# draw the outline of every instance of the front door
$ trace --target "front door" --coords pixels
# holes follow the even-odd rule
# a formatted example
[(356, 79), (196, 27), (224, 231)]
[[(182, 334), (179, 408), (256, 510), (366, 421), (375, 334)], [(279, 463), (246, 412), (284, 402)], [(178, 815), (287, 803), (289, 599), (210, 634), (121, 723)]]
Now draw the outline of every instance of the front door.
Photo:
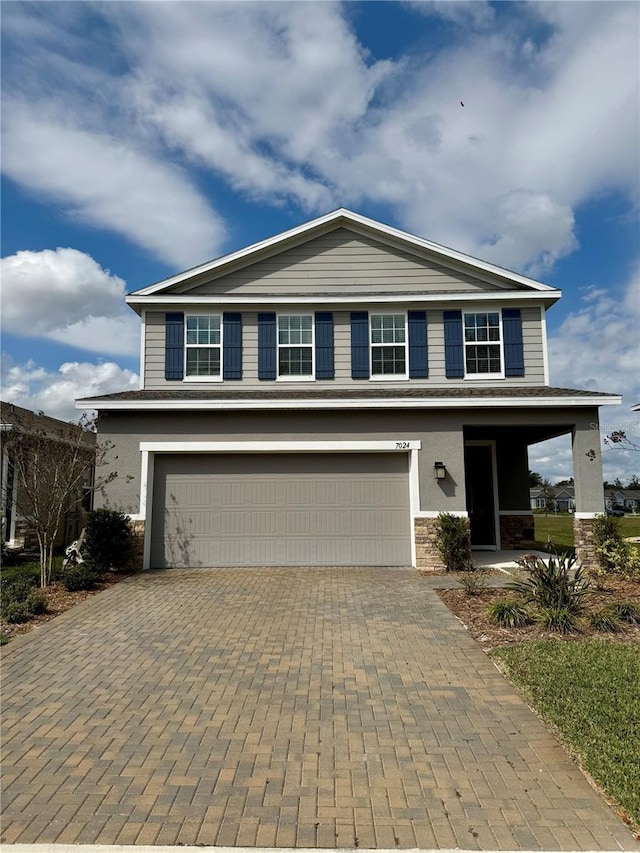
[(496, 549), (496, 529), (494, 483), (493, 448), (491, 444), (465, 444), (465, 476), (467, 503), (467, 510), (469, 514), (470, 522), (471, 543), (474, 548)]

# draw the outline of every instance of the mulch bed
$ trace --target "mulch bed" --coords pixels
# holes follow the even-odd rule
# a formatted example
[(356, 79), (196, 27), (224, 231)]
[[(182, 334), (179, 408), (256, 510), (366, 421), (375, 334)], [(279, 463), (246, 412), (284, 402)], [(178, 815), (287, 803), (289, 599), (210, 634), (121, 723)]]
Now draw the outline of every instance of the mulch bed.
[[(498, 646), (513, 645), (523, 641), (547, 639), (551, 638), (569, 641), (594, 637), (612, 639), (621, 642), (640, 643), (640, 625), (626, 625), (617, 633), (605, 633), (593, 630), (586, 622), (580, 621), (580, 631), (566, 636), (550, 631), (535, 623), (522, 628), (502, 628), (492, 623), (488, 615), (489, 606), (498, 601), (516, 597), (516, 593), (507, 589), (485, 589), (473, 596), (468, 596), (463, 589), (445, 589), (436, 591), (441, 599), (460, 620), (471, 635), (487, 653)], [(640, 607), (640, 582), (611, 577), (606, 580), (605, 589), (595, 590), (583, 599), (587, 610), (596, 610), (619, 601), (631, 601)], [(457, 577), (457, 573), (448, 573), (448, 577)]]
[(84, 600), (99, 592), (124, 580), (129, 575), (126, 573), (106, 573), (94, 589), (70, 592), (59, 582), (54, 583), (43, 591), (46, 596), (48, 604), (48, 612), (34, 617), (27, 622), (10, 624), (0, 618), (0, 631), (7, 639), (26, 633), (50, 620)]

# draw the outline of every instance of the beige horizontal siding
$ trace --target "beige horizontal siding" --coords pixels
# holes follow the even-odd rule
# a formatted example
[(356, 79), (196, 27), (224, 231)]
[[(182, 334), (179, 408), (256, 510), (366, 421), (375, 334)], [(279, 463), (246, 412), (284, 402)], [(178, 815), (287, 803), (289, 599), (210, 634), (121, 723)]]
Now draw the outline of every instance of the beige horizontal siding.
[[(539, 307), (525, 306), (521, 308), (525, 368), (525, 376), (483, 381), (448, 380), (445, 375), (443, 309), (427, 308), (429, 378), (398, 381), (352, 380), (351, 375), (351, 354), (350, 309), (333, 310), (335, 380), (290, 382), (262, 381), (258, 380), (258, 350), (257, 311), (243, 312), (243, 379), (231, 382), (200, 383), (167, 381), (164, 377), (164, 312), (148, 312), (146, 316), (145, 369), (145, 390), (165, 390), (169, 388), (198, 390), (243, 388), (278, 389), (288, 386), (292, 389), (311, 388), (344, 389), (377, 386), (388, 388), (413, 386), (446, 387), (463, 387), (467, 384), (492, 386), (511, 385), (544, 385), (543, 339)], [(279, 307), (279, 313), (306, 313), (298, 304)], [(399, 304), (392, 309), (399, 313), (421, 308), (415, 304)], [(176, 305), (171, 311), (189, 310)], [(354, 310), (365, 310), (360, 305)]]
[(350, 293), (409, 292), (479, 292), (500, 290), (497, 285), (485, 282), (478, 278), (423, 259), (408, 252), (356, 234), (346, 229), (339, 229), (303, 244), (275, 254), (268, 258), (229, 272), (217, 279), (205, 274), (200, 282), (191, 281), (173, 289), (174, 293), (212, 295), (232, 292), (236, 294), (317, 292), (341, 294)]

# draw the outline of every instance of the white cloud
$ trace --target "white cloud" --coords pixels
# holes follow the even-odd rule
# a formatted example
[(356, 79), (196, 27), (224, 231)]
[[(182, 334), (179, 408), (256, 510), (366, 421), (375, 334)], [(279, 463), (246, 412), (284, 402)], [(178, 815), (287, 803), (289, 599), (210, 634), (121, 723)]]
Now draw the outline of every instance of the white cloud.
[(112, 362), (65, 362), (55, 371), (51, 371), (30, 361), (23, 364), (16, 364), (8, 356), (2, 355), (2, 394), (3, 400), (33, 411), (42, 411), (46, 414), (66, 421), (77, 420), (80, 414), (74, 404), (74, 399), (128, 390), (137, 390), (140, 378), (132, 371), (124, 369)]
[[(108, 3), (92, 6), (92, 14), (103, 16), (113, 54), (87, 54), (85, 4), (49, 4), (46, 27), (28, 4), (10, 4), (7, 33), (18, 41), (27, 32), (35, 45), (24, 65), (7, 64), (10, 95), (5, 107), (9, 147), (4, 160), (11, 176), (33, 190), (61, 199), (84, 221), (119, 231), (165, 260), (185, 264), (209, 258), (224, 239), (220, 220), (176, 163), (195, 165), (246, 197), (276, 205), (293, 203), (314, 214), (339, 205), (391, 204), (399, 225), (429, 238), (510, 267), (540, 275), (577, 246), (573, 220), (578, 206), (600, 193), (615, 189), (634, 199), (638, 191), (638, 9), (631, 3), (546, 3), (511, 5), (508, 12), (475, 2), (416, 4), (416, 32), (424, 35), (422, 13), (452, 22), (447, 43), (436, 45), (409, 42), (406, 54), (396, 61), (371, 57), (350, 24), (349, 6), (336, 3)], [(33, 96), (49, 82), (48, 109), (41, 118), (42, 101)]]
[(92, 226), (110, 229), (143, 247), (170, 265), (189, 266), (215, 255), (220, 249), (225, 233), (223, 224), (183, 171), (135, 148), (129, 141), (111, 135), (106, 127), (102, 132), (83, 129), (79, 115), (70, 122), (42, 103), (28, 104), (22, 100), (5, 104), (6, 113), (3, 149), (3, 169), (13, 180), (63, 206), (73, 218)]
[(0, 270), (2, 277), (2, 326), (4, 330), (26, 336), (40, 336), (83, 349), (112, 355), (133, 355), (139, 352), (140, 323), (134, 313), (124, 305), (125, 281), (105, 270), (91, 256), (71, 248), (59, 248), (55, 250), (22, 251), (0, 260)]
[[(618, 429), (623, 429), (633, 441), (640, 444), (640, 415), (630, 412), (630, 407), (640, 399), (640, 336), (640, 265), (633, 272), (625, 286), (608, 291), (591, 288), (584, 293), (580, 309), (569, 314), (560, 326), (549, 338), (549, 354), (552, 384), (562, 387), (596, 390), (623, 395), (622, 405), (618, 407), (603, 407), (600, 411), (601, 438)], [(570, 439), (566, 436), (533, 446), (530, 452), (530, 467), (553, 481), (571, 476), (572, 468)], [(602, 442), (604, 477), (611, 481), (618, 477), (625, 483), (632, 474), (640, 473), (640, 453), (608, 446)]]

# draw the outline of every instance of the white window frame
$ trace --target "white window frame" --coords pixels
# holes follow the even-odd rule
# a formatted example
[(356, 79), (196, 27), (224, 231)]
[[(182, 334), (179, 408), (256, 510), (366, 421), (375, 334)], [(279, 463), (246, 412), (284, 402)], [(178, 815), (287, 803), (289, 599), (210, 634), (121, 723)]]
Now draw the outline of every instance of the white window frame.
[[(499, 308), (483, 306), (477, 306), (470, 310), (465, 310), (462, 314), (462, 330), (465, 379), (479, 380), (505, 379), (504, 340), (502, 311)], [(473, 342), (467, 342), (465, 332), (466, 327), (465, 322), (466, 316), (479, 314), (498, 314), (499, 341)], [(472, 373), (467, 371), (467, 348), (474, 346), (483, 346), (498, 345), (500, 353), (500, 363), (501, 367), (500, 371), (484, 373)]]
[[(315, 381), (316, 360), (315, 357), (315, 319), (313, 313), (305, 312), (293, 312), (289, 311), (277, 315), (276, 320), (276, 359), (277, 381), (282, 382), (304, 382)], [(282, 375), (280, 372), (280, 359), (279, 357), (281, 349), (290, 349), (293, 348), (309, 348), (311, 352), (311, 373), (300, 375)], [(304, 318), (309, 318), (311, 322), (311, 342), (308, 344), (280, 344), (280, 323), (283, 318), (291, 318), (289, 317)]]
[[(408, 337), (408, 316), (406, 312), (400, 311), (387, 311), (371, 313), (369, 320), (369, 358), (370, 378), (374, 381), (400, 381), (409, 379), (409, 360)], [(372, 339), (373, 333), (373, 321), (374, 317), (391, 317), (399, 316), (404, 318), (404, 325), (405, 371), (403, 373), (391, 374), (378, 374), (373, 372), (373, 351), (374, 347), (379, 347), (386, 348), (402, 346), (402, 343), (374, 343)]]
[[(183, 373), (184, 381), (189, 382), (223, 382), (223, 337), (224, 333), (223, 324), (223, 317), (222, 313), (203, 310), (201, 311), (191, 311), (184, 316), (184, 362)], [(220, 344), (191, 344), (187, 342), (188, 328), (188, 319), (193, 317), (215, 317), (219, 318), (220, 324)], [(219, 347), (220, 353), (220, 370), (218, 375), (187, 375), (187, 354), (189, 349), (210, 349)]]

